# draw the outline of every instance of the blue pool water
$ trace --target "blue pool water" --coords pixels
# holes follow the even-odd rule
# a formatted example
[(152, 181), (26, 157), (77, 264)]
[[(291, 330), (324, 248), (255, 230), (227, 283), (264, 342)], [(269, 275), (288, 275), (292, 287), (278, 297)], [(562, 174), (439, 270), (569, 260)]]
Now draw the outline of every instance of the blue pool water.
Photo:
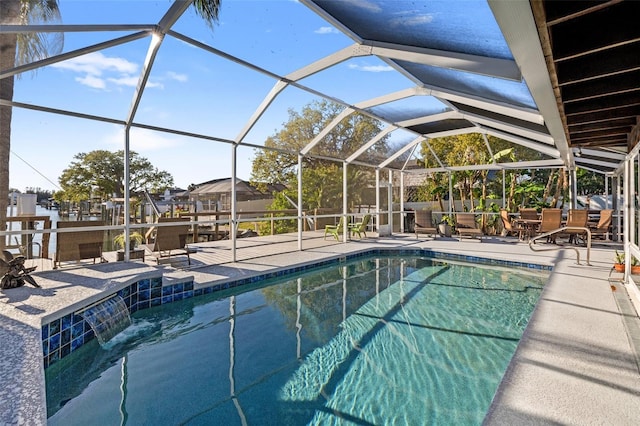
[(94, 424), (286, 425), (481, 424), (547, 278), (545, 274), (495, 267), (391, 256), (364, 258), (251, 286), (245, 286), (134, 313), (133, 325), (102, 348), (95, 340), (46, 369), (49, 424), (79, 425)]

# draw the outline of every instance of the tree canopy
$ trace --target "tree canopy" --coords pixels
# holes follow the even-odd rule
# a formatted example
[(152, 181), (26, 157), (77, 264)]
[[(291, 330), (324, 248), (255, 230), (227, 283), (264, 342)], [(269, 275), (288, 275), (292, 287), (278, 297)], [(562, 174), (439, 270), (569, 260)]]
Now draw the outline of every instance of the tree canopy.
[[(373, 118), (355, 113), (344, 119), (327, 134), (311, 151), (311, 155), (303, 157), (303, 209), (324, 208), (342, 208), (343, 179), (342, 164), (325, 158), (347, 158), (381, 131), (381, 123)], [(283, 183), (288, 185), (290, 198), (297, 199), (298, 160), (297, 153), (314, 139), (341, 111), (343, 107), (337, 104), (326, 101), (318, 101), (305, 106), (300, 113), (289, 109), (289, 121), (285, 123), (283, 128), (264, 142), (267, 149), (257, 151), (252, 166), (251, 180), (258, 186), (262, 183)], [(365, 192), (361, 190), (371, 184), (374, 174), (374, 169), (356, 165), (349, 165), (347, 172), (349, 199), (351, 205), (361, 204)], [(383, 138), (362, 155), (364, 160), (370, 155), (384, 155), (388, 152), (387, 139)]]
[[(113, 196), (122, 198), (124, 194), (124, 150), (113, 152), (105, 150), (97, 150), (86, 153), (79, 153), (74, 156), (74, 160), (63, 172), (59, 179), (62, 190), (55, 195), (56, 199), (74, 201), (88, 200), (92, 196), (106, 200)], [(173, 177), (168, 172), (160, 170), (153, 166), (148, 159), (140, 156), (135, 152), (130, 151), (130, 192), (135, 193), (146, 189), (153, 192), (161, 191), (174, 186)]]
[[(510, 210), (516, 210), (518, 206), (531, 206), (541, 207), (562, 204), (566, 197), (567, 189), (566, 170), (549, 170), (509, 169), (504, 173), (505, 183), (500, 172), (486, 170), (475, 170), (455, 171), (450, 173), (455, 191), (455, 195), (473, 210), (486, 210), (489, 206), (486, 199), (501, 197), (503, 183), (507, 189), (506, 204)], [(440, 162), (447, 166), (464, 166), (476, 164), (487, 164), (507, 162), (539, 160), (545, 157), (540, 152), (490, 136), (485, 137), (481, 134), (475, 133), (433, 139), (422, 145), (423, 164), (425, 168), (440, 168)], [(418, 194), (423, 201), (433, 200), (439, 201), (441, 209), (445, 210), (442, 201), (448, 194), (448, 177), (446, 173), (432, 173), (425, 180)]]

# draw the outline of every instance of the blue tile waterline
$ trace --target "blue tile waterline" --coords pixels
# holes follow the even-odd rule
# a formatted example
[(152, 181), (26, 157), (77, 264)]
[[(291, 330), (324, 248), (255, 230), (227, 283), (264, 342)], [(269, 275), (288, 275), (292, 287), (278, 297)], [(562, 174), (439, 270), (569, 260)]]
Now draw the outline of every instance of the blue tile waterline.
[[(380, 255), (409, 256), (419, 256), (442, 260), (458, 261), (512, 268), (534, 269), (540, 271), (552, 271), (552, 266), (534, 264), (526, 262), (507, 261), (464, 255), (439, 252), (427, 249), (374, 249), (310, 264), (269, 272), (261, 275), (235, 280), (227, 281), (196, 289), (193, 280), (179, 282), (162, 286), (163, 276), (146, 278), (128, 285), (114, 293), (105, 295), (104, 299), (117, 295), (122, 297), (131, 314), (140, 310), (210, 293), (283, 276), (333, 264), (345, 262), (362, 257)], [(72, 313), (42, 325), (42, 346), (44, 368), (48, 367), (94, 339), (95, 335), (88, 323), (78, 313)]]

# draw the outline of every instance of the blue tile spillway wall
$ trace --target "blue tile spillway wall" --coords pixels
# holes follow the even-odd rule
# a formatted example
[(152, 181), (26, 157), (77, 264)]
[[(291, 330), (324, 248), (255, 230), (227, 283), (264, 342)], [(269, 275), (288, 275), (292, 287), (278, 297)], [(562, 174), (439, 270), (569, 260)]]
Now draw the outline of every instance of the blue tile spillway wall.
[[(87, 321), (80, 314), (73, 312), (42, 326), (42, 337), (43, 361), (45, 368), (68, 355), (90, 341), (95, 338), (95, 334)], [(109, 298), (115, 295), (122, 297), (130, 313), (156, 306), (177, 301), (206, 293), (205, 289), (194, 290), (193, 280), (162, 286), (162, 276), (151, 278), (141, 279), (104, 298)]]
[[(373, 249), (328, 260), (279, 270), (256, 276), (233, 281), (224, 282), (195, 290), (193, 280), (162, 286), (162, 276), (151, 278), (142, 279), (110, 295), (105, 295), (104, 300), (118, 294), (122, 297), (131, 314), (139, 310), (161, 305), (230, 288), (261, 281), (332, 264), (347, 261), (361, 257), (378, 255), (411, 256), (422, 256), (435, 259), (469, 262), (508, 267), (551, 271), (552, 267), (548, 266), (514, 261), (505, 261), (458, 254), (443, 253), (425, 249)], [(94, 332), (82, 316), (76, 313), (71, 313), (42, 326), (43, 361), (45, 368), (68, 355), (90, 341), (95, 338)]]

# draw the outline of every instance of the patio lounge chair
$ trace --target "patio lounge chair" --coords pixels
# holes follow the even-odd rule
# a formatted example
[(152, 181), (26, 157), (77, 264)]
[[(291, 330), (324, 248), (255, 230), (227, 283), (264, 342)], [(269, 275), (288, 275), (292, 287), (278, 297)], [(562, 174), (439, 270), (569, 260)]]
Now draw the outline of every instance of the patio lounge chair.
[[(62, 232), (57, 233), (56, 242), (56, 250), (53, 268), (57, 269), (61, 262), (74, 261), (79, 261), (85, 259), (93, 259), (94, 265), (97, 258), (102, 263), (106, 262), (103, 256), (104, 230), (88, 230), (90, 231)], [(98, 221), (61, 221), (57, 223), (57, 229), (103, 226), (105, 223)]]
[(456, 215), (456, 232), (460, 237), (460, 242), (462, 236), (467, 236), (474, 237), (478, 236), (481, 243), (483, 234), (476, 221), (474, 213), (460, 213)]
[[(156, 258), (157, 263), (160, 263), (161, 258), (167, 258), (172, 256), (183, 255), (187, 256), (188, 263), (190, 266), (190, 253), (193, 251), (186, 245), (187, 237), (190, 232), (190, 225), (179, 222), (188, 222), (190, 218), (159, 218), (158, 221), (159, 226), (156, 227), (155, 237), (152, 251), (157, 253)], [(165, 223), (175, 223), (175, 225), (167, 226), (161, 226)]]
[(344, 217), (340, 217), (339, 221), (337, 225), (325, 225), (325, 229), (324, 238), (326, 240), (327, 235), (333, 235), (338, 242), (340, 239), (340, 235), (342, 235), (344, 230)]
[(425, 234), (429, 234), (433, 235), (434, 240), (436, 238), (438, 231), (433, 223), (432, 210), (415, 210), (415, 219), (414, 230), (417, 238), (419, 233)]
[(370, 214), (365, 214), (363, 217), (362, 221), (354, 223), (349, 225), (349, 230), (351, 235), (357, 234), (359, 238), (361, 238), (363, 233), (365, 237), (367, 237), (366, 233), (366, 229), (370, 220), (371, 216)]

